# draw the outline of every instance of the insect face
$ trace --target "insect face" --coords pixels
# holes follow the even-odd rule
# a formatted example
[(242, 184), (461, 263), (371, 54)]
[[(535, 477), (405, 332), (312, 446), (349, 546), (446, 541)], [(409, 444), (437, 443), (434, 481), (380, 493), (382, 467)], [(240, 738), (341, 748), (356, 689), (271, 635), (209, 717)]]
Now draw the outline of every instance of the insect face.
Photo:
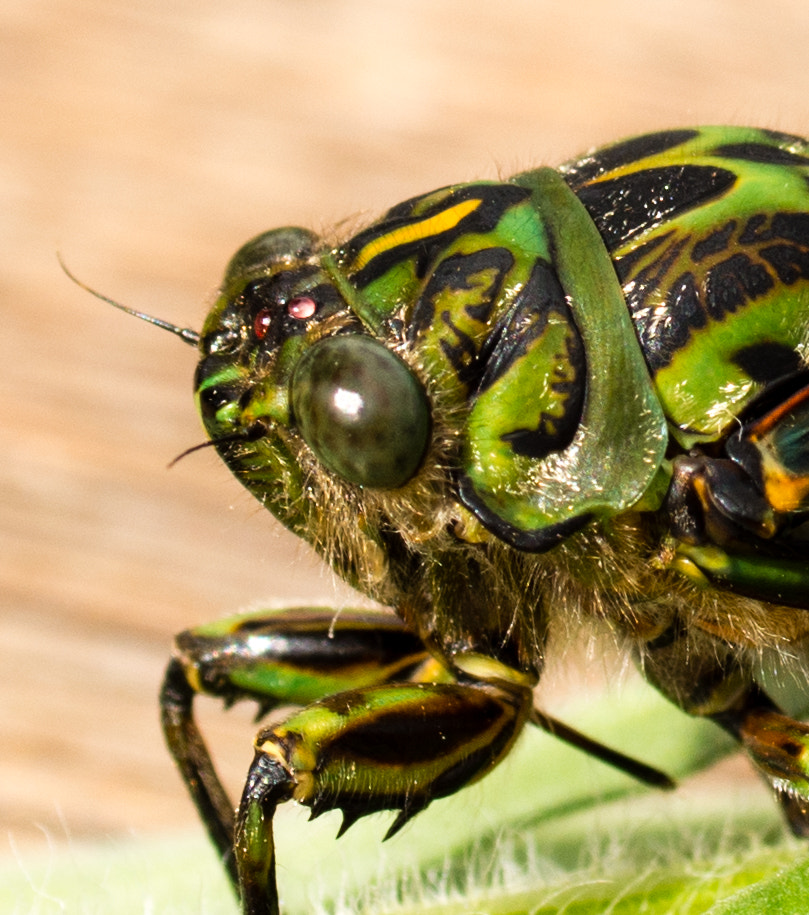
[(201, 358), (195, 379), (200, 412), (211, 439), (225, 442), (231, 456), (236, 442), (258, 443), (265, 435), (299, 435), (323, 465), (350, 483), (373, 488), (393, 488), (410, 480), (422, 459), (429, 440), (430, 412), (424, 390), (406, 362), (366, 333), (311, 250), (314, 238), (303, 230), (287, 229), (262, 235), (239, 251), (229, 266), (221, 296), (211, 312), (201, 335)]

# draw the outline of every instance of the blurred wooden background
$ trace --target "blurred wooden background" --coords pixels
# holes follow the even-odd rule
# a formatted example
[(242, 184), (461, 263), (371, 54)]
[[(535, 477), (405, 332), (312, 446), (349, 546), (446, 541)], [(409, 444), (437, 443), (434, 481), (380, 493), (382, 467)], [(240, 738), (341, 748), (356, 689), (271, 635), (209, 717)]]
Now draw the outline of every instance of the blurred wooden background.
[[(660, 127), (705, 123), (751, 123), (809, 135), (809, 4), (804, 0), (728, 0), (593, 0), (488, 2), (484, 0), (178, 0), (0, 0), (0, 508), (0, 856), (22, 845), (178, 829), (196, 822), (158, 731), (156, 695), (174, 631), (259, 602), (350, 601), (310, 556), (255, 507), (210, 451), (193, 455), (168, 472), (166, 462), (203, 438), (189, 394), (195, 355), (178, 341), (107, 308), (70, 283), (57, 266), (57, 249), (83, 280), (128, 304), (198, 328), (227, 259), (240, 243), (265, 228), (292, 223), (319, 229), (377, 213), (389, 205), (438, 185), (559, 162), (601, 142)], [(238, 714), (213, 721), (228, 769), (236, 780), (249, 761), (252, 727)]]

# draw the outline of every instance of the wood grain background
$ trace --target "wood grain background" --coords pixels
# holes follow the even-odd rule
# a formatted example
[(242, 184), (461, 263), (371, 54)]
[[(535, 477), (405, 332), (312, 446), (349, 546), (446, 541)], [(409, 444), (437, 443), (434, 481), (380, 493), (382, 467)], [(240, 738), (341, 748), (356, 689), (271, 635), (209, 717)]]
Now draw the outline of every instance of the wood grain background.
[[(202, 438), (189, 393), (195, 355), (174, 339), (116, 313), (71, 284), (57, 266), (57, 249), (81, 278), (119, 300), (197, 328), (229, 256), (246, 238), (273, 225), (300, 224), (318, 229), (376, 214), (390, 204), (440, 185), (563, 160), (595, 144), (660, 127), (712, 122), (751, 123), (809, 135), (809, 4), (804, 0), (724, 0), (569, 0), (560, 4), (538, 0), (391, 0), (125, 0), (0, 0), (0, 812), (0, 857), (13, 846), (178, 829), (196, 821), (161, 743), (155, 700), (173, 632), (259, 601), (350, 601), (310, 556), (257, 509), (209, 451), (166, 470), (168, 460)], [(226, 766), (236, 781), (250, 758), (251, 728), (239, 714), (213, 722)]]

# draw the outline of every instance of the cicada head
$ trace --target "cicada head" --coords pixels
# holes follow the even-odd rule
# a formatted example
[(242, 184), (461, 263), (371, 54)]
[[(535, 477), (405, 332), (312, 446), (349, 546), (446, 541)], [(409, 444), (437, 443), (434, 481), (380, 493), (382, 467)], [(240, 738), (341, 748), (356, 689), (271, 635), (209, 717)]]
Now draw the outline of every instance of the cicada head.
[(301, 228), (282, 228), (260, 235), (241, 248), (228, 265), (221, 290), (200, 334), (200, 358), (195, 381), (196, 398), (206, 431), (235, 475), (286, 524), (304, 534), (305, 518), (297, 517), (307, 464), (311, 470), (313, 458), (342, 481), (367, 489), (394, 489), (405, 485), (418, 470), (430, 438), (430, 413), (426, 393), (408, 363), (365, 329), (336, 280), (322, 264), (324, 248), (315, 235)]

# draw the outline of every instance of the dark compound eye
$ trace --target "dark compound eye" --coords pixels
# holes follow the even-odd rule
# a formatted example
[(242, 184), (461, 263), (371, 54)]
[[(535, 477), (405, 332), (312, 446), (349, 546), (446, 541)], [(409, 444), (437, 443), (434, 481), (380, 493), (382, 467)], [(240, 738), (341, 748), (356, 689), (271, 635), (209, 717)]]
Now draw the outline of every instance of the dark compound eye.
[(317, 309), (317, 305), (313, 298), (304, 296), (300, 296), (291, 299), (287, 305), (287, 312), (290, 317), (300, 320), (305, 320), (313, 316)]
[(324, 338), (311, 346), (302, 357), (293, 376), (291, 388), (293, 411), (301, 436), (324, 465), (350, 482), (367, 487), (387, 489), (402, 486), (416, 473), (428, 445), (430, 429), (430, 413), (425, 391), (406, 363), (377, 340), (363, 335), (343, 335)]
[(253, 328), (255, 336), (259, 339), (264, 338), (271, 324), (272, 318), (272, 311), (268, 308), (262, 308), (257, 313), (254, 320)]

